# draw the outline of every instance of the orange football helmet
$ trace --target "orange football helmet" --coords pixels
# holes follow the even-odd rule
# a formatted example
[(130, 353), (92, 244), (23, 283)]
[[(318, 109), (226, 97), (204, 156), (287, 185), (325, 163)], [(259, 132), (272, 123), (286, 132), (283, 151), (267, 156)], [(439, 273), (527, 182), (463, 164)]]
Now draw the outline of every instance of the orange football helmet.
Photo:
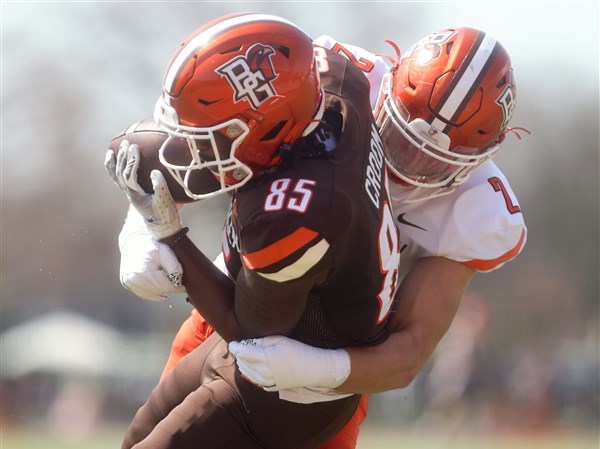
[(500, 43), (482, 31), (469, 28), (443, 29), (429, 35), (412, 46), (391, 69), (384, 79), (374, 113), (386, 151), (386, 163), (393, 176), (399, 179), (401, 184), (417, 187), (405, 200), (414, 202), (449, 193), (466, 181), (473, 170), (495, 155), (504, 136), (515, 107), (516, 89), (510, 57)]
[[(188, 165), (177, 164), (161, 151), (161, 161), (184, 188), (192, 199), (201, 199), (235, 189), (279, 163), (283, 143), (290, 143), (314, 130), (322, 116), (324, 101), (318, 70), (313, 54), (312, 40), (299, 27), (284, 19), (276, 16), (256, 13), (245, 13), (225, 16), (209, 22), (187, 38), (173, 56), (167, 68), (163, 84), (163, 93), (157, 102), (154, 115), (158, 125), (172, 136), (187, 139), (192, 154)], [(221, 184), (219, 189), (209, 193), (193, 192), (189, 187), (190, 172), (204, 168), (210, 169)]]

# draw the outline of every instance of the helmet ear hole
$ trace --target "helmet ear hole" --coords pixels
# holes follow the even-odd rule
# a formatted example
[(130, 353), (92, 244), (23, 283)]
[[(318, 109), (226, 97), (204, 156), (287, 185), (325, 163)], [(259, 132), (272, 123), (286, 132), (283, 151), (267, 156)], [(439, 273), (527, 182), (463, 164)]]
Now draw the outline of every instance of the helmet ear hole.
[(290, 55), (290, 48), (280, 44), (274, 43), (269, 43), (270, 47), (271, 46), (280, 52), (288, 59), (289, 59)]
[(446, 54), (449, 55), (451, 54), (449, 53), (451, 53), (454, 42), (452, 41), (448, 43), (446, 47)]
[(499, 88), (505, 84), (506, 84), (507, 80), (506, 81), (506, 76), (505, 76), (501, 78), (496, 85), (497, 88)]
[(198, 101), (198, 103), (204, 106), (209, 106), (214, 103), (215, 103), (220, 100), (211, 101), (201, 98), (199, 98)]
[(409, 88), (414, 91), (416, 90), (416, 86), (412, 81), (410, 75), (410, 73), (408, 73), (407, 76), (407, 83)]
[(227, 53), (239, 52), (241, 49), (242, 47), (240, 46), (242, 45), (238, 46), (225, 50), (220, 53), (222, 55), (229, 54)]
[(260, 140), (262, 141), (266, 141), (274, 139), (280, 132), (286, 124), (288, 122), (284, 120), (285, 121), (280, 121), (277, 125), (272, 128), (266, 133), (262, 136)]

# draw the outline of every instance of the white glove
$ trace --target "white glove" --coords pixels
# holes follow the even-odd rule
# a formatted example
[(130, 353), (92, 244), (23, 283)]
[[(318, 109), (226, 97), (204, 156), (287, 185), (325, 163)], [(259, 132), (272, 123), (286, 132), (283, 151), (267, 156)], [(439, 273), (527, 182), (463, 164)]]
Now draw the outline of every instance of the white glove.
[(339, 386), (348, 378), (351, 368), (350, 356), (346, 350), (342, 349), (333, 350), (316, 348), (283, 336), (270, 336), (268, 337), (245, 340), (238, 342), (233, 341), (229, 343), (229, 349), (236, 357), (238, 366), (242, 374), (267, 391), (276, 391), (298, 387), (311, 387), (334, 388)]
[(182, 284), (183, 269), (172, 249), (168, 245), (155, 241), (148, 231), (143, 218), (135, 208), (130, 207), (123, 227), (119, 235), (119, 247), (121, 252), (120, 279), (122, 285), (140, 298), (155, 301), (167, 301), (169, 293), (184, 293), (185, 289)]
[(147, 193), (142, 189), (137, 180), (137, 172), (140, 160), (139, 149), (137, 145), (130, 145), (127, 140), (123, 140), (120, 145), (116, 160), (113, 151), (108, 150), (105, 159), (105, 168), (113, 181), (126, 195), (130, 203), (144, 218), (149, 232), (156, 241), (176, 234), (182, 227), (181, 221), (177, 207), (171, 195), (163, 175), (159, 170), (152, 170), (151, 175), (152, 186), (155, 193)]

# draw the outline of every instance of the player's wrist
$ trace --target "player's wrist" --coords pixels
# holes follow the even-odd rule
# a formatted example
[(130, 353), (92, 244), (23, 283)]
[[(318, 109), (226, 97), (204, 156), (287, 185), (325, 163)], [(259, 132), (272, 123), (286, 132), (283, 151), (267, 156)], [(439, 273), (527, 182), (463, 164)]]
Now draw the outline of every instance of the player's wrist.
[(186, 236), (189, 230), (189, 227), (182, 227), (176, 232), (172, 235), (162, 238), (158, 241), (165, 244), (171, 248), (173, 248), (179, 244)]

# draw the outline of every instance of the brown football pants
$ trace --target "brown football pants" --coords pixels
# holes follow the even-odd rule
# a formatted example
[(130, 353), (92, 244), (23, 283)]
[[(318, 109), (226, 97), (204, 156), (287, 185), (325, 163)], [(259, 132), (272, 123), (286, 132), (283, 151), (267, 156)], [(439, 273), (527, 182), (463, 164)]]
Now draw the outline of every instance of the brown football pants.
[(153, 391), (149, 399), (138, 411), (128, 429), (123, 444), (123, 449), (184, 449), (191, 448), (214, 449), (284, 449), (314, 449), (337, 434), (352, 417), (360, 400), (358, 395), (334, 401), (311, 404), (299, 404), (280, 400), (277, 393), (269, 393), (243, 379), (236, 368), (235, 359), (229, 352), (226, 342), (217, 334), (212, 334), (207, 340), (181, 360)]

